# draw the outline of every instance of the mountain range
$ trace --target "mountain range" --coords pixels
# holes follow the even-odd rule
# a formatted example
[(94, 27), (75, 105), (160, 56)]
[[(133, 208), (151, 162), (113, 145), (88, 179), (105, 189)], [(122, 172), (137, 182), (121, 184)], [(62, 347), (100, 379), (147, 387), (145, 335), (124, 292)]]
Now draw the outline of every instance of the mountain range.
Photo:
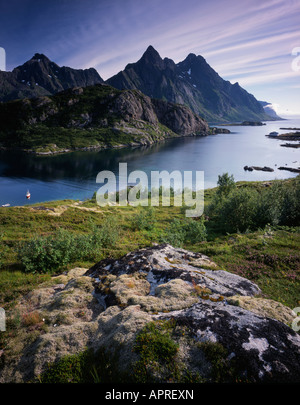
[(107, 83), (119, 89), (124, 88), (130, 89), (137, 88), (145, 94), (151, 97), (162, 99), (175, 103), (188, 105), (194, 112), (206, 120), (212, 122), (252, 120), (266, 120), (271, 118), (265, 112), (261, 104), (250, 94), (236, 83), (232, 84), (228, 81), (223, 80), (209, 65), (202, 56), (197, 56), (194, 54), (189, 54), (184, 61), (176, 64), (173, 60), (166, 58), (162, 59), (157, 51), (150, 45), (139, 61), (127, 65), (124, 70), (107, 80)]
[(191, 53), (183, 61), (176, 64), (173, 60), (166, 58), (162, 59), (159, 54), (153, 47), (149, 46), (138, 62), (128, 64), (125, 69), (104, 82), (98, 72), (93, 68), (81, 70), (68, 67), (61, 67), (47, 58), (45, 55), (37, 53), (28, 61), (22, 65), (17, 67), (11, 72), (0, 72), (0, 101), (7, 101), (17, 99), (51, 95), (66, 89), (76, 87), (84, 87), (101, 83), (105, 83), (117, 89), (138, 90), (152, 99), (158, 99), (187, 106), (197, 115), (209, 122), (227, 122), (248, 120), (271, 120), (277, 118), (268, 114), (263, 105), (254, 96), (250, 94), (237, 83), (233, 84), (221, 78), (209, 65), (202, 56), (197, 56)]

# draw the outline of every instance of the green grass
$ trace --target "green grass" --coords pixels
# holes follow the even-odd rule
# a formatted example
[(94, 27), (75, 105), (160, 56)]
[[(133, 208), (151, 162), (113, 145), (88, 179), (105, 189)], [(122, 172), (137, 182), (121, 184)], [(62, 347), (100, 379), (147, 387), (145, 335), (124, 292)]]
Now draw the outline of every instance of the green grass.
[(219, 237), (202, 245), (200, 251), (207, 255), (223, 269), (254, 281), (262, 290), (263, 296), (280, 302), (288, 306), (292, 309), (300, 304), (300, 256), (299, 252), (300, 236), (300, 228), (278, 228), (268, 228), (245, 234), (233, 234)]
[(0, 298), (1, 302), (0, 306), (7, 310), (11, 308), (19, 297), (26, 295), (29, 292), (35, 287), (44, 282), (51, 279), (49, 274), (39, 275), (31, 274), (27, 274), (19, 270), (1, 270), (0, 275), (0, 283), (1, 287)]
[[(165, 241), (171, 242), (191, 251), (200, 252), (210, 257), (220, 268), (249, 279), (258, 284), (262, 291), (262, 296), (282, 303), (292, 309), (300, 305), (300, 226), (265, 226), (261, 229), (227, 234), (222, 232), (214, 219), (186, 218), (183, 207), (123, 207), (115, 206), (99, 207), (94, 197), (82, 203), (70, 200), (56, 201), (22, 207), (0, 208), (0, 306), (7, 311), (7, 332), (0, 335), (0, 350), (5, 349), (8, 339), (18, 333), (21, 320), (15, 306), (17, 300), (42, 283), (48, 282), (53, 274), (59, 274), (77, 266), (88, 268), (104, 258), (110, 257), (117, 258), (131, 251)], [(175, 325), (169, 322), (155, 322), (146, 326), (136, 338), (134, 350), (140, 357), (135, 365), (134, 382), (154, 382), (156, 374), (163, 375), (164, 381), (183, 382), (203, 382), (199, 376), (193, 375), (181, 367), (177, 357), (179, 333)], [(103, 349), (96, 353), (85, 352), (63, 358), (58, 364), (50, 364), (48, 370), (40, 378), (40, 382), (121, 382), (128, 381), (129, 375), (118, 375), (117, 354), (114, 358)], [(200, 347), (213, 365), (212, 381), (221, 381), (234, 378), (235, 370), (227, 367), (226, 359), (227, 355), (222, 347), (213, 344)], [(264, 188), (263, 183), (237, 183), (237, 188), (255, 189), (258, 193)], [(82, 248), (72, 249), (73, 253), (60, 262), (59, 255), (64, 256), (63, 246), (70, 242)], [(207, 210), (214, 200), (217, 188), (205, 191), (205, 210)], [(49, 257), (41, 255), (41, 243), (47, 241)], [(58, 261), (53, 260), (51, 250), (54, 246), (58, 252), (54, 256)], [(97, 235), (97, 244), (92, 238)], [(28, 319), (28, 323), (36, 319)], [(39, 241), (36, 245), (32, 241)]]

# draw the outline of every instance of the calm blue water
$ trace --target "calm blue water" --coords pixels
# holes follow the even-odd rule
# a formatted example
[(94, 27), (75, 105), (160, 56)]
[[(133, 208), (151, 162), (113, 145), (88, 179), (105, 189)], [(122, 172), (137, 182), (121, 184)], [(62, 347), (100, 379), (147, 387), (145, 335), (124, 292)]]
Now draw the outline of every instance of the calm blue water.
[[(205, 189), (216, 186), (219, 174), (227, 172), (234, 175), (235, 181), (246, 180), (263, 180), (282, 179), (296, 176), (298, 174), (276, 169), (281, 166), (300, 167), (300, 149), (281, 147), (281, 141), (264, 136), (273, 130), (282, 133), (287, 132), (279, 127), (295, 127), (300, 128), (300, 120), (286, 120), (282, 121), (268, 122), (264, 126), (258, 127), (228, 126), (232, 133), (203, 137), (195, 137), (175, 139), (144, 149), (139, 148), (135, 149), (108, 150), (99, 152), (76, 152), (68, 154), (48, 157), (40, 157), (20, 153), (0, 152), (0, 204), (23, 205), (59, 199), (83, 199), (90, 198), (101, 185), (96, 183), (96, 175), (103, 170), (111, 170), (118, 176), (119, 162), (128, 162), (128, 173), (137, 170), (145, 171), (149, 177), (152, 170), (165, 171), (170, 172), (174, 170), (187, 171), (204, 171)], [(253, 166), (268, 166), (274, 168), (274, 172), (244, 171), (244, 165)], [(31, 198), (28, 202), (25, 196), (28, 188), (31, 194)]]

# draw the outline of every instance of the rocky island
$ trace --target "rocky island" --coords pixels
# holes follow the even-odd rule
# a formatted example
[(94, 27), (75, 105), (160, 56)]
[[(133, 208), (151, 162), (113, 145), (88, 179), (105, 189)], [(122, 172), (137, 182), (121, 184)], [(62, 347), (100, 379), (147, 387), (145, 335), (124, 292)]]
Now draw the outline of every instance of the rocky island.
[(291, 143), (284, 143), (286, 144), (282, 144), (279, 146), (285, 147), (298, 148), (300, 147), (300, 143), (293, 144)]
[(268, 137), (283, 140), (296, 141), (300, 140), (300, 132), (296, 131), (297, 132), (282, 133), (284, 134), (271, 133), (267, 135)]
[(244, 170), (247, 171), (251, 171), (255, 170), (269, 172), (273, 172), (274, 170), (275, 169), (266, 166), (262, 167), (258, 166), (246, 166), (248, 165), (244, 166)]
[(258, 121), (244, 121), (240, 124), (243, 126), (261, 126), (266, 125), (265, 123)]
[[(288, 141), (299, 141), (300, 139), (300, 133), (298, 130), (298, 128), (281, 128), (279, 129), (284, 129), (297, 130), (296, 132), (292, 132), (280, 134), (276, 132), (272, 132), (267, 135), (266, 136), (273, 139), (276, 139)], [(286, 142), (285, 144), (281, 144), (280, 146), (285, 147), (298, 148), (300, 147), (300, 143), (290, 143)]]

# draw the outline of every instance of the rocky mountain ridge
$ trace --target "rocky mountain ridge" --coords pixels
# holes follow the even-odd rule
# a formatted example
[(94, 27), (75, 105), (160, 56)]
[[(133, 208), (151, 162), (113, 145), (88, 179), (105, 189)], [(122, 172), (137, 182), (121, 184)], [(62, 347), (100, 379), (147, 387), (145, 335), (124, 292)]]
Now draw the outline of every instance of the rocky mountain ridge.
[(265, 101), (259, 101), (263, 107), (265, 112), (270, 116), (275, 119), (278, 120), (282, 120), (282, 118), (277, 115), (275, 107), (272, 104)]
[(176, 64), (173, 60), (167, 58), (161, 59), (159, 53), (150, 45), (137, 63), (129, 63), (124, 70), (107, 80), (107, 83), (119, 89), (138, 89), (148, 96), (166, 100), (176, 103), (187, 105), (198, 115), (211, 122), (218, 122), (252, 120), (268, 120), (272, 119), (264, 110), (262, 105), (257, 100), (237, 83), (233, 84), (221, 78), (209, 65), (203, 57), (190, 53), (185, 60)]
[(11, 72), (4, 72), (0, 71), (0, 100), (4, 101), (42, 96), (51, 95), (66, 89), (74, 87), (84, 87), (95, 84), (104, 83), (95, 68), (85, 69), (73, 69), (65, 66), (61, 67), (47, 58), (44, 54), (36, 53), (31, 59), (22, 65), (17, 67)]
[[(138, 62), (127, 64), (125, 69), (107, 80), (106, 83), (118, 89), (138, 90), (150, 97), (188, 106), (194, 113), (211, 122), (227, 122), (249, 120), (268, 120), (277, 118), (272, 114), (268, 114), (269, 110), (264, 110), (262, 104), (256, 100), (254, 96), (250, 94), (236, 83), (232, 84), (228, 81), (222, 79), (209, 65), (201, 55), (189, 54), (184, 61), (176, 64), (173, 60), (166, 58), (162, 59), (159, 54), (153, 47), (149, 46)], [(22, 65), (17, 67), (11, 72), (0, 72), (0, 101), (5, 101), (42, 96), (48, 96), (69, 88), (78, 87), (84, 87), (105, 82), (94, 68), (80, 70), (58, 65), (48, 59), (45, 55), (36, 53), (31, 59)]]

